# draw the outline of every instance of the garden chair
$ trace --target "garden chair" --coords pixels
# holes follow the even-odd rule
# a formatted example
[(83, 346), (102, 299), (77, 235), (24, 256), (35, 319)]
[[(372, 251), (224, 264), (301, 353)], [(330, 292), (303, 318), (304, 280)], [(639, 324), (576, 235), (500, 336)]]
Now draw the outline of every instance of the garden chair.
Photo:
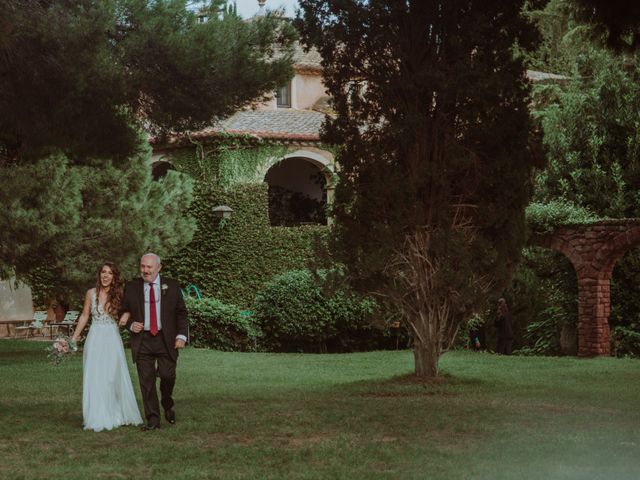
[(51, 328), (48, 326), (44, 326), (47, 319), (47, 311), (36, 311), (31, 322), (27, 325), (19, 326), (15, 327), (15, 337), (17, 338), (19, 332), (23, 331), (26, 333), (25, 338), (29, 338), (29, 336), (35, 336), (35, 332), (43, 329), (44, 328)]
[(60, 327), (65, 327), (68, 336), (72, 336), (78, 318), (81, 312), (73, 310), (67, 311), (61, 325), (59, 324)]

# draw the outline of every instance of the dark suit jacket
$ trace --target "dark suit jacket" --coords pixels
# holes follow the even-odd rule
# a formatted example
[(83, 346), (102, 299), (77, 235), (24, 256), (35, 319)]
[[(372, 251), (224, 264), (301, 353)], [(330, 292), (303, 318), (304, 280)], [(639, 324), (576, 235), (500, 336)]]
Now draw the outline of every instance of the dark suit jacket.
[[(175, 362), (178, 356), (178, 350), (174, 348), (176, 335), (183, 335), (188, 339), (188, 326), (187, 311), (179, 284), (174, 280), (161, 276), (160, 280), (161, 294), (161, 309), (160, 318), (162, 329), (160, 333), (163, 337), (167, 350)], [(125, 287), (122, 310), (131, 314), (127, 324), (127, 328), (131, 334), (131, 345), (134, 364), (135, 364), (142, 339), (142, 333), (137, 334), (132, 332), (130, 328), (133, 322), (144, 323), (144, 281), (139, 278), (127, 283)]]

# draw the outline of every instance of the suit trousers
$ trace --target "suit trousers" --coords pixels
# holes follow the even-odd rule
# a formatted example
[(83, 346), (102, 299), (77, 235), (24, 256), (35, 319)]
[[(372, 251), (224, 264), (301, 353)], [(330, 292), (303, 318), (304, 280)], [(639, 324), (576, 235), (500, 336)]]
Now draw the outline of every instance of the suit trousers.
[(160, 425), (160, 411), (155, 377), (160, 376), (160, 384), (161, 404), (165, 411), (173, 408), (174, 403), (172, 395), (176, 377), (176, 363), (169, 354), (161, 330), (156, 336), (152, 336), (148, 331), (140, 332), (142, 338), (136, 363), (146, 420), (149, 425)]

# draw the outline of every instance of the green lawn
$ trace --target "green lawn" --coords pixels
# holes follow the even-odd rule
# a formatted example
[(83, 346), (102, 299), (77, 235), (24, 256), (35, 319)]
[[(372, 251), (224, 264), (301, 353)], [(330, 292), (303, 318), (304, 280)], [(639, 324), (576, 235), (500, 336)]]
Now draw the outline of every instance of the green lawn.
[[(413, 355), (407, 351), (338, 355), (248, 354), (186, 349), (180, 357), (175, 395), (178, 423), (150, 433), (129, 426), (108, 432), (84, 432), (81, 427), (81, 355), (57, 368), (47, 363), (43, 342), (0, 340), (0, 479), (88, 478), (289, 479), (607, 479), (640, 479), (640, 361), (610, 358), (589, 360), (564, 358), (502, 357), (482, 353), (453, 352), (441, 359), (442, 380), (426, 385), (412, 381)], [(136, 390), (137, 378), (131, 367)]]

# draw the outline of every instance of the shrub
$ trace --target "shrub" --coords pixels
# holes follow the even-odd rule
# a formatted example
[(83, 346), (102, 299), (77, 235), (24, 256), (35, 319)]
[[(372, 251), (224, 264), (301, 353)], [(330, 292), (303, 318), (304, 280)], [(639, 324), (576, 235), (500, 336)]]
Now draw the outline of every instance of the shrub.
[(532, 231), (539, 233), (547, 233), (553, 230), (557, 226), (561, 224), (578, 224), (591, 222), (597, 220), (599, 217), (586, 207), (577, 205), (570, 201), (560, 199), (550, 201), (547, 203), (540, 203), (536, 202), (529, 204), (526, 209), (526, 215), (527, 223)]
[(190, 341), (193, 346), (211, 348), (224, 351), (255, 351), (257, 339), (262, 333), (256, 325), (252, 315), (247, 314), (234, 305), (225, 304), (214, 298), (206, 298), (200, 299), (184, 298), (189, 312), (190, 334)]
[(330, 351), (339, 352), (369, 349), (376, 346), (383, 337), (382, 331), (372, 325), (373, 316), (378, 310), (376, 302), (369, 298), (363, 298), (343, 288), (328, 290), (326, 275), (322, 272), (318, 275), (313, 275), (309, 270), (293, 270), (272, 278), (256, 296), (254, 308), (257, 321), (263, 332), (262, 345), (268, 350), (279, 351), (324, 352)]
[(561, 353), (561, 347), (560, 340), (562, 327), (564, 320), (564, 310), (555, 304), (546, 308), (542, 313), (542, 319), (529, 323), (526, 329), (525, 336), (526, 345), (521, 348), (517, 353), (532, 355), (557, 355)]
[[(475, 313), (461, 325), (454, 343), (454, 348), (458, 349), (463, 348), (472, 348), (487, 349), (485, 331), (487, 322), (487, 318), (491, 318), (491, 312), (483, 312), (483, 314)], [(474, 341), (476, 337), (479, 342), (479, 347), (476, 347)]]
[(640, 333), (638, 333), (639, 327), (637, 324), (631, 324), (629, 327), (621, 326), (614, 327), (611, 332), (611, 355), (618, 357), (640, 357)]

